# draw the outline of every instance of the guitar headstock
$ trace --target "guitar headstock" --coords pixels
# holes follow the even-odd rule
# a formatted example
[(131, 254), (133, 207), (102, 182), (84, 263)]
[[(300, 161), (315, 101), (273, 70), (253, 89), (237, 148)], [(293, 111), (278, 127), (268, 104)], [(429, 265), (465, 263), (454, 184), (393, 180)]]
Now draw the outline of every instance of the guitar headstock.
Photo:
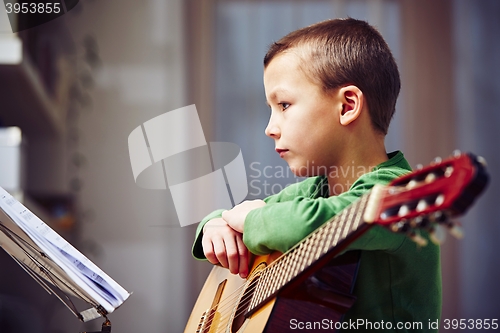
[(394, 180), (387, 186), (375, 187), (372, 192), (373, 200), (371, 200), (365, 212), (365, 221), (382, 225), (389, 227), (392, 231), (408, 233), (418, 243), (425, 246), (425, 240), (418, 236), (414, 231), (420, 228), (426, 229), (432, 232), (437, 224), (447, 226), (453, 235), (460, 237), (461, 233), (457, 225), (453, 223), (450, 219), (464, 213), (473, 203), (478, 195), (482, 193), (488, 182), (489, 177), (486, 171), (486, 161), (481, 157), (477, 157), (471, 154), (463, 154), (456, 152), (453, 157), (445, 160), (437, 159), (428, 166), (417, 170)]

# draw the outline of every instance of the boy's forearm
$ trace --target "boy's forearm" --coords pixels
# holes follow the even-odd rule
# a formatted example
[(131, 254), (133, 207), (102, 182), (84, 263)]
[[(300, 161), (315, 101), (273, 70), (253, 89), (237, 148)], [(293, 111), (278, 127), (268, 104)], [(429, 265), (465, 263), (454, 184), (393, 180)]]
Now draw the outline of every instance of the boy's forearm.
[(275, 251), (285, 252), (358, 198), (354, 194), (340, 198), (321, 198), (311, 199), (302, 197), (291, 201), (269, 204), (264, 207), (253, 210), (248, 215), (245, 221), (245, 231), (243, 234), (243, 239), (247, 247), (252, 253), (260, 255), (269, 253)]

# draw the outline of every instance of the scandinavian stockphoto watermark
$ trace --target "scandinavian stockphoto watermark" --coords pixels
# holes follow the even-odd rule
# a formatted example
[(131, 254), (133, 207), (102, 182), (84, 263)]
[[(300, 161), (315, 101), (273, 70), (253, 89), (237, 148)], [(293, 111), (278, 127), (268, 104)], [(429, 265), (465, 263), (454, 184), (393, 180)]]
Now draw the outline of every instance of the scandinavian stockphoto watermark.
[[(389, 321), (370, 321), (366, 319), (361, 319), (341, 321), (326, 319), (319, 321), (300, 321), (296, 319), (291, 319), (289, 323), (290, 330), (298, 330), (302, 331), (315, 330), (328, 330), (332, 331), (341, 330), (359, 330), (369, 332), (382, 330), (394, 330), (392, 329), (403, 330), (422, 331), (425, 323), (419, 322), (398, 322), (394, 323)], [(438, 322), (429, 320), (427, 324), (429, 329), (434, 329)]]
[(491, 330), (496, 330), (500, 327), (497, 319), (442, 319), (429, 319), (425, 321), (394, 322), (381, 320), (379, 321), (372, 321), (360, 318), (354, 320), (352, 319), (341, 321), (333, 320), (325, 318), (320, 321), (300, 321), (294, 318), (289, 321), (289, 328), (292, 330), (307, 331), (312, 330), (316, 331), (321, 330), (334, 331), (341, 330), (345, 330), (369, 332), (373, 332), (389, 330), (419, 331), (436, 330), (442, 328), (446, 330)]
[(181, 227), (199, 222), (204, 216), (217, 209), (229, 209), (244, 199), (248, 193), (248, 186), (245, 167), (241, 150), (236, 144), (227, 142), (206, 142), (199, 117), (195, 105), (191, 105), (162, 114), (149, 120), (134, 129), (128, 137), (128, 143), (130, 159), (133, 175), (137, 185), (147, 189), (169, 189)]
[(295, 169), (295, 173), (288, 167), (280, 165), (273, 166), (269, 165), (264, 165), (260, 162), (256, 161), (249, 164), (249, 195), (256, 197), (266, 197), (285, 190), (287, 196), (309, 196), (313, 193), (318, 193), (322, 190), (317, 186), (323, 186), (323, 182), (312, 183), (307, 187), (289, 186), (301, 182), (304, 178), (295, 176), (295, 174), (321, 175), (329, 178), (342, 180), (331, 185), (331, 190), (335, 193), (342, 193), (348, 191), (353, 184), (353, 180), (357, 179), (368, 172), (372, 172), (375, 177), (377, 173), (375, 166), (370, 166), (356, 165), (354, 161), (349, 164), (338, 166), (333, 166), (327, 167), (323, 165), (318, 165), (313, 161), (307, 161), (305, 164)]
[[(286, 196), (313, 196), (321, 192), (325, 182), (311, 183), (312, 188), (288, 186), (303, 180), (293, 174), (289, 167), (264, 165), (260, 162), (253, 162), (249, 164), (250, 171), (247, 178), (247, 174), (241, 150), (236, 144), (227, 142), (206, 142), (195, 104), (170, 111), (151, 119), (136, 127), (129, 135), (128, 142), (130, 161), (135, 182), (138, 186), (148, 189), (169, 189), (173, 201), (180, 225), (185, 226), (199, 222), (209, 213), (218, 209), (230, 209), (248, 196), (263, 198), (284, 191)], [(356, 179), (365, 173), (373, 171), (373, 167), (360, 166), (356, 164), (328, 167), (317, 165), (312, 160), (299, 168), (306, 168), (294, 171), (299, 174), (320, 175), (343, 180), (333, 185), (335, 193), (343, 193), (352, 186), (351, 180)]]

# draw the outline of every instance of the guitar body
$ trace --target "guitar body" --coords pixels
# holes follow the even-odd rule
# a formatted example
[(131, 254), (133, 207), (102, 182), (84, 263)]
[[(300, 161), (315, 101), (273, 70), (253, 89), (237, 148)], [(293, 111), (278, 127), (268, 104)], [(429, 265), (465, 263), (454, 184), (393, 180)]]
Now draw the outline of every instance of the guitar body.
[(461, 235), (460, 228), (449, 219), (464, 213), (486, 186), (489, 178), (486, 172), (484, 159), (468, 154), (457, 153), (453, 158), (435, 163), (394, 180), (388, 186), (378, 185), (324, 224), (284, 254), (278, 253), (254, 258), (249, 277), (244, 279), (230, 273), (227, 269), (215, 266), (209, 276), (197, 301), (186, 326), (185, 333), (265, 333), (306, 331), (311, 332), (338, 331), (343, 315), (354, 305), (355, 297), (351, 295), (360, 256), (360, 251), (345, 251), (348, 245), (374, 225), (386, 226), (390, 231), (405, 233), (422, 247), (428, 242), (418, 235), (417, 229), (426, 229), (432, 237), (437, 226), (442, 225), (457, 237)]
[(251, 320), (245, 320), (242, 326), (238, 330), (233, 331), (232, 326), (238, 306), (244, 295), (245, 288), (260, 269), (259, 266), (263, 265), (267, 265), (273, 260), (268, 256), (255, 257), (253, 266), (249, 275), (248, 279), (243, 279), (236, 275), (231, 274), (228, 269), (218, 266), (214, 266), (205, 283), (193, 309), (184, 332), (188, 333), (201, 332), (199, 333), (232, 332), (237, 333), (250, 332), (263, 332), (266, 324), (274, 305), (274, 301), (269, 302), (253, 315)]
[(214, 333), (216, 332), (233, 333), (284, 332), (295, 332), (300, 328), (306, 329), (306, 324), (310, 326), (306, 331), (315, 332), (323, 332), (327, 326), (332, 331), (336, 322), (340, 321), (343, 315), (354, 302), (355, 298), (349, 294), (353, 282), (358, 260), (358, 253), (354, 251), (352, 255), (341, 257), (332, 261), (298, 284), (293, 284), (281, 290), (276, 297), (270, 299), (248, 317), (244, 316), (255, 285), (254, 280), (262, 269), (268, 266), (280, 254), (276, 253), (268, 256), (259, 256), (255, 257), (249, 277), (244, 279), (230, 273), (228, 269), (218, 266), (214, 266), (205, 283), (191, 314), (184, 332)]

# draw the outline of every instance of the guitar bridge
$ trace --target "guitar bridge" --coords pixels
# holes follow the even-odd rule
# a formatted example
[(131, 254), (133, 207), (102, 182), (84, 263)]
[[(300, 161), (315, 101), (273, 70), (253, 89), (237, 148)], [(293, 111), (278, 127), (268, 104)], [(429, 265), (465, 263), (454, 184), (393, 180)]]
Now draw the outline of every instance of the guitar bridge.
[(217, 309), (221, 299), (224, 288), (226, 284), (227, 280), (223, 280), (218, 286), (212, 304), (210, 308), (205, 311), (200, 319), (196, 333), (207, 333), (211, 332), (212, 325), (218, 321), (218, 314)]

